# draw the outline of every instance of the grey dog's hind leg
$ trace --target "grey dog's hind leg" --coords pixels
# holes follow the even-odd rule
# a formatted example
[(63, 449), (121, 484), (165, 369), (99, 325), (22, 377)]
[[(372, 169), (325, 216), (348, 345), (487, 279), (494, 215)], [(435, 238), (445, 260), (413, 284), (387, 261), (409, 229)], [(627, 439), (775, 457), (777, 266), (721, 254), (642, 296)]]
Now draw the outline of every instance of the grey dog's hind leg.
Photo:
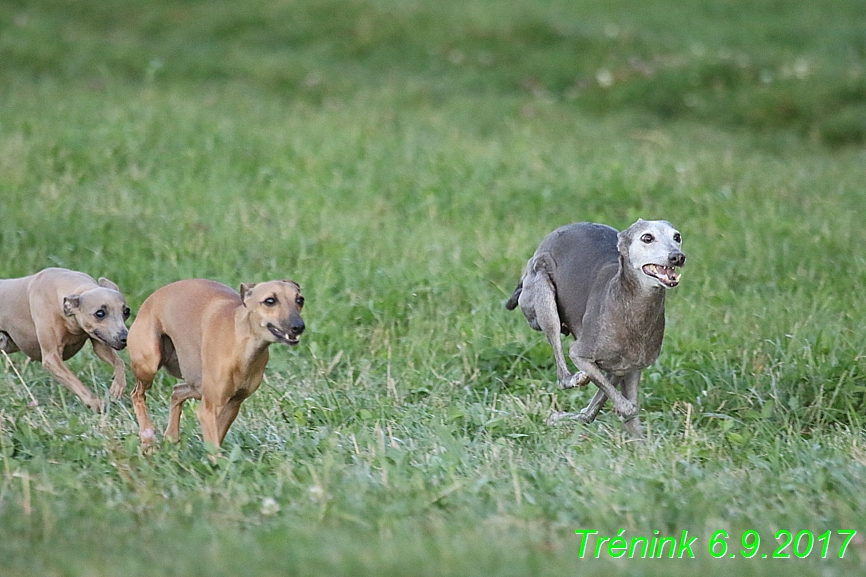
[(577, 420), (585, 424), (589, 424), (593, 422), (606, 403), (608, 399), (607, 395), (599, 388), (586, 407), (581, 410), (576, 416)]
[(560, 388), (565, 389), (584, 386), (590, 379), (581, 373), (571, 374), (566, 363), (560, 338), (561, 322), (558, 312), (555, 296), (555, 290), (548, 271), (550, 266), (547, 255), (539, 255), (531, 259), (527, 265), (522, 281), (522, 289), (518, 300), (521, 310), (532, 328), (543, 332), (552, 348), (557, 368), (557, 380)]

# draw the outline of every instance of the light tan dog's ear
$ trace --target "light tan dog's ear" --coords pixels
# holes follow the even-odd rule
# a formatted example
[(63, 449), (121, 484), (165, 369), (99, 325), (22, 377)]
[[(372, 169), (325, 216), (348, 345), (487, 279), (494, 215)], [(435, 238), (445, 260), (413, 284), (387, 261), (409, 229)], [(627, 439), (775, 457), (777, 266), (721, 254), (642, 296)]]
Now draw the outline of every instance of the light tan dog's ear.
[(63, 311), (65, 316), (69, 317), (74, 315), (75, 311), (79, 309), (80, 303), (80, 295), (74, 294), (63, 298), (62, 305)]
[(243, 301), (245, 301), (249, 293), (258, 283), (243, 283), (240, 285), (240, 289), (239, 293)]
[(288, 279), (282, 279), (280, 282), (288, 283), (294, 285), (299, 292), (301, 289), (300, 285), (296, 282), (292, 280)]
[(96, 283), (101, 287), (106, 288), (120, 292), (119, 287), (112, 281), (104, 277), (100, 277)]

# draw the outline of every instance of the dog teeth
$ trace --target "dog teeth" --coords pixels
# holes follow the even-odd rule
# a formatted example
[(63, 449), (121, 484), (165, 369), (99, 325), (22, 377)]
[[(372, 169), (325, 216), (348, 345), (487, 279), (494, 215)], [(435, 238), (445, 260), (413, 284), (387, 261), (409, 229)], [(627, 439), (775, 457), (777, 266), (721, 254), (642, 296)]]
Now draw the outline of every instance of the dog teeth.
[(654, 277), (664, 284), (670, 287), (676, 286), (679, 282), (681, 276), (674, 267), (663, 265), (649, 263), (642, 267), (645, 274)]

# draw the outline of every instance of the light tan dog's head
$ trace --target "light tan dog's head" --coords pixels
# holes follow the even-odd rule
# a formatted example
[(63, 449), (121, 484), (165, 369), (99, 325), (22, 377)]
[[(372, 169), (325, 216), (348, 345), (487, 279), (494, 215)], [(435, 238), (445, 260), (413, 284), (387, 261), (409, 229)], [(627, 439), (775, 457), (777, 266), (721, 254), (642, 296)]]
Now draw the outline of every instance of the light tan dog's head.
[(101, 341), (118, 351), (126, 348), (128, 332), (124, 322), (130, 317), (130, 310), (116, 284), (106, 278), (99, 278), (98, 287), (64, 297), (62, 302), (63, 312), (66, 317), (73, 317), (81, 329), (85, 331), (88, 335)]
[(249, 284), (241, 284), (240, 292), (244, 305), (249, 311), (252, 326), (259, 331), (259, 335), (264, 341), (273, 343), (280, 342), (291, 346), (298, 345), (300, 335), (305, 329), (305, 324), (300, 314), (304, 304), (304, 298), (299, 285), (290, 279)]

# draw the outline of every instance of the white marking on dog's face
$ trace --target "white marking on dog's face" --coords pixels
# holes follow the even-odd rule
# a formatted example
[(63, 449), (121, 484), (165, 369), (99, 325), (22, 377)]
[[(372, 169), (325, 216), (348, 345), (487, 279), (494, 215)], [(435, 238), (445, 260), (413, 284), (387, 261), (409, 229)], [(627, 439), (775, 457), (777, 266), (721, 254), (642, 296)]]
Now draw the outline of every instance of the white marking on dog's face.
[(645, 221), (641, 219), (619, 234), (619, 249), (626, 261), (635, 271), (643, 286), (654, 287), (673, 288), (679, 284), (681, 274), (677, 270), (685, 264), (686, 257), (682, 252), (682, 235), (668, 221)]

